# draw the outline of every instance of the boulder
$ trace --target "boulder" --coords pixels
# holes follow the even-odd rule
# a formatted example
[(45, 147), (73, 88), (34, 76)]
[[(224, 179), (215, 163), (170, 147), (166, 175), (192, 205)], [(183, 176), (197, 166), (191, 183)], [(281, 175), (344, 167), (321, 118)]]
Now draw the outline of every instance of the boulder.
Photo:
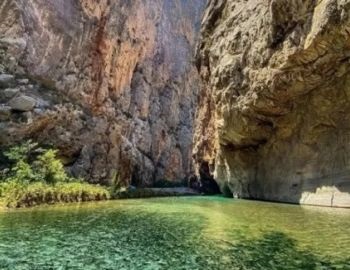
[(12, 98), (21, 91), (20, 90), (19, 88), (8, 88), (4, 90), (3, 94), (5, 98)]
[(15, 81), (15, 77), (13, 75), (7, 74), (0, 74), (0, 89), (1, 87), (3, 88), (11, 86)]
[(36, 100), (34, 98), (27, 96), (21, 95), (23, 96), (16, 97), (12, 99), (9, 103), (9, 106), (13, 109), (11, 110), (22, 111), (24, 112), (33, 110), (36, 104)]
[(16, 81), (18, 82), (18, 83), (22, 85), (25, 85), (29, 83), (29, 79), (20, 79)]

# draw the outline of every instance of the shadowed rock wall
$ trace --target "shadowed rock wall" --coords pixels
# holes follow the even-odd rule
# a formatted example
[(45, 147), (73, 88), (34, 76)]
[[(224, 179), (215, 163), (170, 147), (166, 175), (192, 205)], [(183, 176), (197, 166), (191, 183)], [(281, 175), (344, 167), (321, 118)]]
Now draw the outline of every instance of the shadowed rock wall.
[(238, 197), (331, 206), (350, 206), (350, 30), (350, 0), (325, 0), (321, 1), (307, 0), (273, 0), (269, 1), (257, 0), (234, 1), (210, 0), (203, 21), (198, 56), (198, 65), (203, 81), (196, 123), (195, 146), (194, 151), (197, 169), (207, 163), (224, 192)]

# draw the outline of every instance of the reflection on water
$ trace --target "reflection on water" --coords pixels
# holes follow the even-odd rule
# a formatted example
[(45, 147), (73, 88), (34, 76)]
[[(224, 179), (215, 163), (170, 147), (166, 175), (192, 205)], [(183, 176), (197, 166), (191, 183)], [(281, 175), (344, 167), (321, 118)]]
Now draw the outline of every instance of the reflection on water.
[(350, 269), (350, 210), (298, 206), (246, 201), (240, 201), (218, 197), (197, 197), (195, 198), (171, 198), (119, 201), (66, 206), (49, 207), (0, 213), (0, 269), (152, 269), (282, 269)]

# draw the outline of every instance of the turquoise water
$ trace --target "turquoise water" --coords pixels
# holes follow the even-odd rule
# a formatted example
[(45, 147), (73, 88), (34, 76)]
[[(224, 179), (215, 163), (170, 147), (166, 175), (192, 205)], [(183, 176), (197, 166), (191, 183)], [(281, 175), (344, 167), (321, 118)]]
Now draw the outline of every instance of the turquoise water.
[(60, 206), (0, 212), (0, 269), (70, 269), (74, 270), (87, 269), (153, 269), (284, 269), (350, 269), (350, 210), (298, 206), (228, 199), (217, 197), (187, 197), (116, 201), (76, 205)]

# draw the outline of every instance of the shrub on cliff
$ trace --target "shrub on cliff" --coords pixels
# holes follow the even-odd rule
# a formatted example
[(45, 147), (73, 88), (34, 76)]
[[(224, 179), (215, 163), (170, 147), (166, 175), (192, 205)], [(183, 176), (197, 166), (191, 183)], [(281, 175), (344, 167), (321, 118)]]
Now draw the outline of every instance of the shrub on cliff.
[(36, 168), (38, 173), (38, 177), (40, 177), (42, 181), (46, 182), (47, 183), (54, 184), (60, 182), (67, 182), (71, 180), (66, 173), (64, 169), (64, 167), (61, 161), (56, 157), (57, 153), (57, 150), (55, 150), (49, 149), (37, 158), (35, 165)]
[(105, 200), (110, 198), (109, 191), (105, 188), (100, 186), (77, 182), (67, 183), (58, 183), (54, 185), (47, 184), (40, 182), (33, 183), (28, 185), (23, 185), (13, 182), (9, 182), (8, 186), (4, 195), (4, 205), (11, 208), (26, 207), (30, 207), (42, 204), (67, 203), (76, 202), (96, 201)]
[(59, 182), (68, 182), (72, 179), (65, 172), (63, 164), (57, 157), (57, 150), (39, 148), (37, 143), (32, 143), (30, 140), (20, 145), (12, 147), (3, 154), (8, 158), (10, 164), (10, 168), (6, 169), (6, 173), (3, 173), (3, 181), (15, 181), (21, 183), (28, 183), (41, 181), (46, 183), (53, 184)]
[(4, 152), (4, 156), (7, 157), (10, 167), (2, 171), (1, 176), (2, 176), (0, 180), (3, 182), (13, 182), (28, 183), (34, 181), (36, 177), (31, 165), (29, 163), (29, 156), (31, 155), (34, 148), (38, 146), (30, 141), (28, 141), (20, 145), (12, 147), (7, 151)]
[(104, 187), (92, 185), (85, 183), (80, 179), (72, 178), (65, 172), (63, 164), (57, 157), (57, 151), (52, 149), (43, 149), (38, 147), (38, 144), (29, 141), (20, 145), (12, 147), (3, 154), (8, 158), (10, 166), (0, 173), (0, 196), (7, 207), (24, 207), (37, 205), (45, 203), (50, 204), (60, 202), (75, 202), (110, 199), (109, 191)]

